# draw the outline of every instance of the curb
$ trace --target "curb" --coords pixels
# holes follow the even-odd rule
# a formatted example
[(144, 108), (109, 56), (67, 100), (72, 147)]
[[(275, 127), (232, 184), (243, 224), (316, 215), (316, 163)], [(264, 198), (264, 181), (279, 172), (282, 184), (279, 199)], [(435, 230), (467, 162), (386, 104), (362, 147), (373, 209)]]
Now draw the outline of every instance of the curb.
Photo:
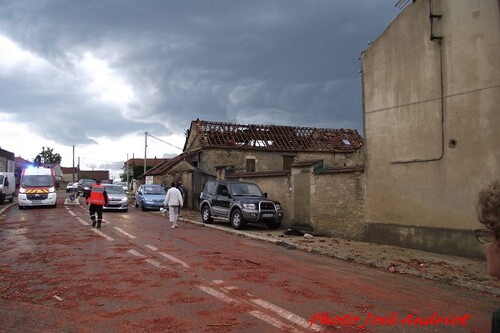
[(9, 208), (15, 205), (17, 205), (17, 202), (12, 202), (14, 203), (9, 203), (8, 205), (4, 206), (0, 209), (0, 214), (3, 214), (5, 210), (6, 211)]
[[(191, 220), (185, 218), (179, 217), (180, 220), (194, 224), (199, 226), (218, 230), (248, 238), (267, 242), (293, 250), (300, 250), (306, 252), (320, 255), (345, 261), (351, 263), (353, 263), (383, 270), (388, 269), (385, 265), (351, 257), (332, 254), (324, 251), (312, 249), (300, 246), (284, 240), (278, 240), (270, 237), (257, 235), (246, 233), (242, 231), (216, 225), (208, 224)], [(472, 282), (457, 280), (441, 279), (432, 274), (424, 273), (414, 270), (405, 269), (404, 271), (398, 271), (396, 274), (407, 275), (445, 284), (492, 294), (500, 297), (500, 288), (491, 287)]]

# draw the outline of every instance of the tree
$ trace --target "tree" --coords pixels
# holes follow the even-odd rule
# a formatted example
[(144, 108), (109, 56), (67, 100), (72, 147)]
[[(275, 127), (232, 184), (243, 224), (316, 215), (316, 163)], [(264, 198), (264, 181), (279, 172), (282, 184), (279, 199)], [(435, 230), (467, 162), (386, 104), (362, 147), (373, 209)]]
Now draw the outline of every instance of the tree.
[(38, 154), (41, 158), (41, 162), (44, 164), (60, 164), (62, 159), (59, 153), (53, 153), (53, 148), (47, 147), (42, 147), (42, 152)]

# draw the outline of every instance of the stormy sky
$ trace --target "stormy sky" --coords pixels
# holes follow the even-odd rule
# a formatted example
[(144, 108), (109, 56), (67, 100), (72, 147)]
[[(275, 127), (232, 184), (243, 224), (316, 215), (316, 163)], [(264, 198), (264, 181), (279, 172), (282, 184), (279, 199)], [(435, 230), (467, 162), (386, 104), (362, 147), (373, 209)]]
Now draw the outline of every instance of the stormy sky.
[(395, 0), (86, 0), (0, 0), (0, 147), (30, 160), (46, 146), (63, 156), (62, 166), (73, 166), (73, 146), (83, 169), (120, 169), (127, 157), (145, 158), (145, 131), (160, 139), (148, 138), (147, 157), (179, 155), (184, 142), (184, 132), (195, 119), (253, 124), (270, 124), (330, 128), (352, 128), (362, 132), (361, 86), (359, 56), (385, 29), (400, 12), (395, 6)]

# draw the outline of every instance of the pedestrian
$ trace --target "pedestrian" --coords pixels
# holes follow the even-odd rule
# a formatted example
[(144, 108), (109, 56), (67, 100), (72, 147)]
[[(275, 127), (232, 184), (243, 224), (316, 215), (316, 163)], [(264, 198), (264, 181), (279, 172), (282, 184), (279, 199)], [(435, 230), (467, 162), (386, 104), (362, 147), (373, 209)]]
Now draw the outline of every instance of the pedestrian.
[(72, 189), (73, 187), (73, 191), (75, 198), (78, 198), (79, 194), (78, 196), (78, 184), (80, 183), (76, 182), (73, 182)]
[(171, 228), (178, 228), (177, 222), (179, 215), (179, 209), (183, 204), (183, 200), (182, 195), (180, 191), (176, 186), (175, 182), (172, 182), (170, 188), (167, 192), (163, 205), (168, 208), (169, 214), (169, 220), (172, 224)]
[[(478, 221), (484, 225), (485, 229), (481, 229), (475, 230), (476, 237), (480, 243), (484, 243), (487, 262), (488, 273), (492, 276), (500, 278), (500, 180), (496, 180), (479, 192), (478, 209)], [(492, 333), (500, 333), (500, 308), (493, 313), (492, 320)]]
[[(97, 223), (97, 228), (101, 228), (103, 206), (108, 204), (109, 201), (107, 193), (104, 186), (102, 186), (100, 180), (96, 180), (96, 183), (92, 185), (89, 196), (87, 199), (87, 204), (90, 204), (89, 211), (92, 222), (92, 227), (95, 227)], [(97, 219), (95, 218), (97, 214)]]
[[(183, 201), (183, 204), (186, 202), (186, 190), (181, 181), (178, 181), (176, 185), (176, 186), (179, 190), (181, 193)], [(185, 206), (183, 205), (182, 204), (181, 208), (182, 208)]]

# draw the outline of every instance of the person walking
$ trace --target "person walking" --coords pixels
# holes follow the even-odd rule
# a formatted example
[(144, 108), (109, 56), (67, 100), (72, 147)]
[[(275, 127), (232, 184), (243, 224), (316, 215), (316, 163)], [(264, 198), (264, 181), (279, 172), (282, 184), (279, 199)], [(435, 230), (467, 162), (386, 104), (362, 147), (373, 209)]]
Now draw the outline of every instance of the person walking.
[(179, 190), (181, 194), (183, 202), (183, 203), (180, 207), (179, 205), (179, 210), (178, 214), (180, 218), (181, 215), (181, 208), (184, 208), (184, 204), (186, 203), (186, 192), (184, 186), (183, 186), (181, 181), (178, 181), (176, 184), (176, 186)]
[[(97, 223), (97, 228), (101, 228), (103, 206), (108, 204), (109, 200), (105, 188), (101, 183), (100, 180), (96, 180), (96, 182), (91, 188), (89, 197), (87, 199), (87, 203), (90, 204), (89, 211), (92, 222), (92, 227), (95, 227)], [(95, 218), (97, 214), (97, 219)]]
[(181, 205), (181, 208), (184, 208), (184, 205), (186, 201), (186, 190), (181, 181), (178, 181), (176, 185), (176, 186), (179, 190), (181, 193), (181, 194), (183, 201), (183, 205)]
[(79, 197), (78, 192), (78, 187), (79, 183), (77, 182), (73, 182), (72, 187), (74, 196), (76, 197), (74, 198), (78, 198)]
[(167, 192), (163, 205), (166, 207), (168, 206), (169, 214), (169, 220), (172, 224), (171, 228), (178, 228), (177, 222), (179, 215), (179, 210), (183, 204), (183, 200), (182, 195), (180, 191), (176, 186), (175, 182), (172, 182), (170, 188)]

